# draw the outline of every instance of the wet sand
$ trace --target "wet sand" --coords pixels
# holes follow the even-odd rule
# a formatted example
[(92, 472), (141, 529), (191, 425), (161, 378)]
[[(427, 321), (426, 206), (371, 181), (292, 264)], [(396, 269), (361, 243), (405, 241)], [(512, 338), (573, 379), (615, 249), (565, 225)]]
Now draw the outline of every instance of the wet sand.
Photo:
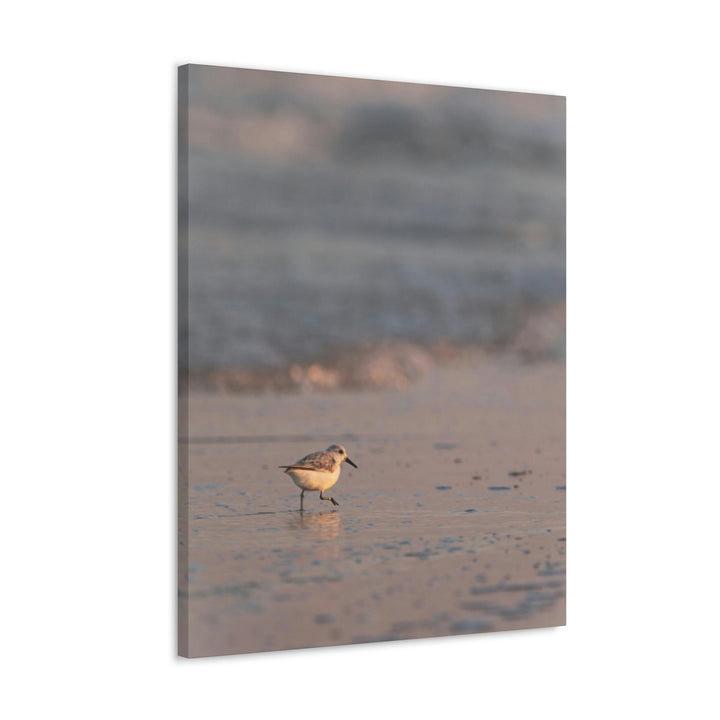
[[(565, 365), (557, 362), (526, 365), (482, 358), (463, 365), (435, 369), (404, 391), (348, 392), (308, 395), (245, 395), (192, 393), (181, 402), (180, 415), (189, 419), (180, 444), (180, 477), (189, 472), (188, 494), (180, 493), (180, 654), (193, 657), (562, 625), (565, 619)], [(337, 441), (344, 444), (359, 470), (344, 464), (340, 482), (331, 490), (340, 507), (320, 501), (317, 494), (305, 494), (305, 512), (299, 513), (299, 491), (277, 467)]]

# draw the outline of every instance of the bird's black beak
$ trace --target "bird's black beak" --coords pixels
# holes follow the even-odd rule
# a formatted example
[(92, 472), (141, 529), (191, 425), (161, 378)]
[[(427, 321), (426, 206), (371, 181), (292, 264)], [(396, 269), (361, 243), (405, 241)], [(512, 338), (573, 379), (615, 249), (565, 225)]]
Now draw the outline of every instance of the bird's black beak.
[(349, 464), (357, 469), (358, 467), (354, 462), (347, 457), (345, 458), (345, 462), (349, 463)]

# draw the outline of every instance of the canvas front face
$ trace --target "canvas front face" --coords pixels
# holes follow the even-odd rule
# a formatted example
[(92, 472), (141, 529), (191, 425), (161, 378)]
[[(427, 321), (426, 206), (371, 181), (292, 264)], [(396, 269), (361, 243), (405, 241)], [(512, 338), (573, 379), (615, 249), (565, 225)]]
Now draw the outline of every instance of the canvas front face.
[(565, 623), (565, 101), (563, 97), (190, 65), (179, 69), (179, 654), (194, 657), (553, 626)]

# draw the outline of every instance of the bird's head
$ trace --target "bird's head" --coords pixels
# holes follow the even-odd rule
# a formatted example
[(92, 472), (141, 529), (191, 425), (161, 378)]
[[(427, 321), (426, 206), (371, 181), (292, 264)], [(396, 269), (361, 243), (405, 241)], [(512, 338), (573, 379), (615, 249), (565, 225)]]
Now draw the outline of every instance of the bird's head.
[(327, 448), (328, 452), (332, 453), (338, 458), (339, 462), (346, 462), (355, 468), (359, 467), (351, 460), (350, 460), (345, 449), (342, 445), (334, 444)]

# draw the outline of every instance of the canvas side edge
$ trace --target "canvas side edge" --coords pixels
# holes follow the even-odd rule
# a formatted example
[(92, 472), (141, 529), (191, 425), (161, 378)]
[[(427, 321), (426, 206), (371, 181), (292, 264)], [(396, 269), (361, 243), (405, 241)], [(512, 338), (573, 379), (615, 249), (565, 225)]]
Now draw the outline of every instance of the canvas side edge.
[(177, 137), (177, 338), (177, 540), (177, 620), (178, 626), (177, 651), (180, 656), (189, 657), (188, 613), (189, 518), (188, 487), (188, 445), (182, 440), (188, 437), (189, 420), (188, 416), (187, 381), (189, 350), (188, 344), (189, 262), (188, 253), (189, 231), (189, 206), (188, 202), (189, 172), (188, 131), (188, 93), (189, 65), (178, 67), (177, 108), (178, 112)]

